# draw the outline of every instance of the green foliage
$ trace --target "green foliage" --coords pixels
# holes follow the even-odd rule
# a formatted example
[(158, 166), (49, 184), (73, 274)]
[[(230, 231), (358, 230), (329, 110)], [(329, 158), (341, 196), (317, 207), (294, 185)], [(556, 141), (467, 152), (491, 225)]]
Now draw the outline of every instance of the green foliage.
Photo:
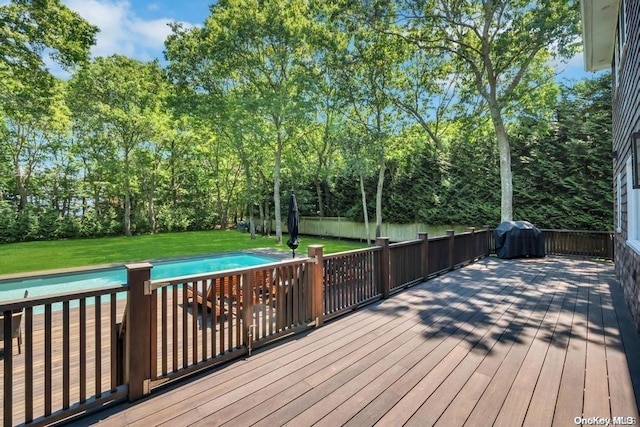
[[(513, 165), (514, 219), (527, 219), (544, 228), (611, 229), (611, 93), (608, 76), (579, 82), (569, 87), (558, 87), (547, 65), (552, 58), (573, 52), (577, 12), (570, 1), (495, 1), (488, 5), (505, 9), (501, 19), (512, 22), (508, 32), (491, 20), (488, 30), (496, 39), (487, 51), (472, 48), (483, 43), (464, 25), (447, 34), (451, 16), (470, 26), (499, 15), (481, 16), (480, 3), (466, 0), (410, 2), (381, 0), (324, 2), (228, 0), (215, 3), (205, 24), (187, 29), (176, 24), (166, 43), (167, 68), (117, 55), (83, 64), (95, 30), (79, 21), (66, 45), (62, 33), (41, 18), (48, 7), (60, 28), (75, 20), (57, 1), (37, 2), (22, 0), (0, 6), (0, 19), (10, 23), (0, 33), (0, 130), (0, 243), (225, 228), (242, 219), (261, 226), (285, 214), (287, 206), (279, 201), (294, 189), (302, 215), (344, 216), (363, 222), (362, 183), (368, 217), (391, 222), (474, 225), (497, 224), (501, 215), (501, 168), (496, 140), (508, 138)], [(69, 82), (57, 81), (45, 72), (39, 55), (47, 45), (65, 64), (80, 63)], [(470, 47), (471, 62), (440, 44), (445, 33)], [(480, 92), (491, 91), (483, 67), (494, 63), (495, 100), (489, 99)], [(15, 37), (16, 46), (1, 38), (5, 33)], [(415, 20), (399, 19), (412, 10)]]

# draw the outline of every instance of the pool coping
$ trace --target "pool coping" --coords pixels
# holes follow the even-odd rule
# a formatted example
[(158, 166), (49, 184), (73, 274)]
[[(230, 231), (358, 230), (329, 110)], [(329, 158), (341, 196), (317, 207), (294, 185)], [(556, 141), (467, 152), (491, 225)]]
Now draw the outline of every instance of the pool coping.
[[(32, 272), (15, 273), (0, 275), (0, 283), (28, 278), (55, 276), (65, 274), (77, 274), (95, 271), (105, 270), (128, 265), (127, 264), (168, 262), (194, 259), (205, 258), (215, 256), (222, 256), (241, 253), (246, 254), (252, 254), (272, 257), (278, 259), (274, 262), (290, 259), (290, 253), (286, 251), (272, 248), (257, 248), (255, 249), (247, 249), (223, 252), (207, 253), (169, 258), (141, 260), (134, 260), (126, 262), (103, 264), (99, 264), (88, 266), (43, 270)], [(296, 258), (301, 258), (300, 254), (296, 254)]]

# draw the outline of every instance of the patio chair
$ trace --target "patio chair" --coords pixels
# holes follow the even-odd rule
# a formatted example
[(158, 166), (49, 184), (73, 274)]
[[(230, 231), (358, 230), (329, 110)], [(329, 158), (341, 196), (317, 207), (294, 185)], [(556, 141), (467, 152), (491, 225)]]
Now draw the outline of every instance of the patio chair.
[[(18, 353), (21, 354), (22, 337), (21, 328), (21, 322), (23, 315), (24, 309), (12, 312), (12, 318), (11, 339), (17, 339), (18, 343)], [(4, 320), (4, 315), (0, 315), (0, 333), (0, 341), (4, 341), (4, 326), (3, 328)], [(26, 290), (24, 294), (24, 298), (28, 298), (28, 290)]]
[(205, 306), (210, 310), (215, 310), (217, 316), (220, 316), (222, 312), (220, 305), (219, 297), (221, 296), (220, 281), (218, 280), (214, 280), (215, 286), (211, 284), (211, 280), (206, 280), (187, 284), (187, 295), (189, 299), (195, 298), (200, 306)]

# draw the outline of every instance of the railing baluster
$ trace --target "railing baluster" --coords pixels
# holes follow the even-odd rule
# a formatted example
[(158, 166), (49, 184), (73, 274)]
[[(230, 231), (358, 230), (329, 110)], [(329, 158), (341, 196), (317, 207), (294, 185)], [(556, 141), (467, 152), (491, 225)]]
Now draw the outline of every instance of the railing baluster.
[(110, 331), (111, 343), (110, 347), (111, 359), (111, 391), (114, 392), (119, 384), (118, 383), (118, 346), (117, 309), (117, 294), (111, 294), (110, 301)]
[(102, 354), (101, 319), (101, 296), (95, 296), (95, 314), (94, 319), (95, 341), (95, 396), (100, 397), (102, 393), (102, 387), (101, 383), (102, 379)]
[[(201, 312), (201, 317), (202, 339), (202, 361), (207, 360), (208, 341), (207, 337), (208, 321), (208, 312), (206, 298), (203, 301)], [(205, 296), (208, 295), (207, 288), (207, 281), (203, 279), (202, 286), (202, 291)]]
[[(178, 360), (178, 285), (173, 284), (172, 289), (172, 371), (174, 372), (179, 369)], [(186, 283), (181, 286), (186, 286)]]
[(217, 344), (217, 327), (219, 319), (217, 313), (218, 309), (216, 304), (218, 296), (217, 289), (218, 289), (217, 282), (218, 279), (212, 279), (210, 285), (212, 288), (210, 291), (210, 295), (212, 295), (212, 348), (212, 356), (215, 357), (217, 356), (218, 352), (216, 348)]
[(12, 311), (3, 311), (3, 330), (4, 342), (3, 346), (4, 350), (4, 363), (3, 406), (4, 404), (3, 413), (4, 426), (13, 426), (13, 359), (12, 326)]
[(158, 290), (154, 290), (151, 292), (150, 305), (151, 315), (149, 320), (151, 335), (149, 338), (150, 352), (151, 357), (150, 364), (150, 378), (152, 381), (157, 379), (158, 367), (158, 333), (157, 329), (158, 323), (158, 312), (157, 308), (158, 300)]
[[(191, 311), (192, 309), (191, 324), (192, 353), (192, 363), (196, 364), (198, 360), (198, 301), (195, 295), (197, 293), (197, 289), (200, 289), (201, 281), (193, 282), (194, 291), (194, 297), (192, 298)], [(204, 305), (206, 305), (206, 293), (202, 296), (203, 298)]]
[(80, 298), (79, 325), (79, 348), (80, 354), (79, 377), (80, 384), (79, 385), (79, 399), (80, 403), (86, 403), (87, 369), (86, 367), (87, 363), (86, 349), (87, 351), (86, 326), (86, 298)]
[(261, 333), (260, 338), (266, 337), (267, 333), (267, 318), (268, 310), (267, 306), (268, 302), (269, 294), (272, 293), (271, 282), (269, 271), (262, 271), (262, 278), (260, 298), (261, 318), (262, 318)]
[(292, 267), (292, 320), (291, 325), (298, 325), (301, 321), (299, 316), (300, 304), (299, 306), (300, 283), (300, 277), (299, 272), (297, 268)]
[(69, 401), (70, 383), (70, 323), (69, 302), (65, 301), (63, 304), (63, 334), (62, 338), (63, 354), (63, 404), (62, 402), (63, 409), (68, 409), (70, 405)]
[[(187, 287), (187, 283), (183, 284), (182, 301), (182, 365), (185, 370), (188, 366), (188, 302)], [(189, 283), (194, 286), (193, 282)]]
[(225, 286), (226, 278), (218, 278), (218, 284), (215, 289), (221, 291), (215, 296), (218, 298), (220, 309), (219, 332), (219, 336), (220, 340), (219, 342), (220, 346), (219, 350), (219, 354), (225, 354), (225, 331), (226, 323), (228, 315), (226, 312), (227, 305), (226, 304), (225, 297), (226, 291)]
[(25, 310), (25, 332), (24, 330), (25, 338), (25, 423), (30, 423), (33, 419), (33, 377), (34, 379), (33, 371), (34, 367), (33, 358), (33, 308), (28, 306)]
[(233, 300), (234, 302), (233, 289), (233, 277), (228, 276), (226, 283), (226, 295), (228, 303), (227, 326), (228, 326), (227, 335), (228, 340), (227, 341), (225, 350), (228, 351), (232, 350), (233, 346), (233, 329), (234, 309)]
[(52, 411), (52, 309), (51, 304), (45, 304), (45, 337), (44, 341), (45, 351), (45, 385), (44, 390), (45, 396), (44, 411), (44, 415), (47, 416), (51, 415)]
[[(236, 309), (235, 328), (235, 348), (241, 348), (242, 342), (241, 307), (241, 292), (240, 288), (241, 282), (241, 275), (234, 275), (235, 281), (235, 293), (236, 297), (235, 302)], [(246, 288), (247, 284), (245, 282), (244, 286), (245, 286), (244, 298), (248, 298), (249, 296), (248, 292), (246, 292)]]
[(161, 289), (161, 290), (162, 332), (162, 373), (165, 377), (168, 372), (168, 293), (169, 289), (165, 287)]

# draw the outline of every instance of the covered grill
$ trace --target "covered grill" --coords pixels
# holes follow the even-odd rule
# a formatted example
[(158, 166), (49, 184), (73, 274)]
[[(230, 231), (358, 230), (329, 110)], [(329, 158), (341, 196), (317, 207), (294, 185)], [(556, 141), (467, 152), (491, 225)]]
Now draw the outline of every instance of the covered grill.
[(544, 237), (542, 231), (527, 221), (507, 221), (501, 223), (494, 232), (495, 249), (499, 258), (513, 258), (530, 256), (533, 257), (545, 257), (545, 252)]

